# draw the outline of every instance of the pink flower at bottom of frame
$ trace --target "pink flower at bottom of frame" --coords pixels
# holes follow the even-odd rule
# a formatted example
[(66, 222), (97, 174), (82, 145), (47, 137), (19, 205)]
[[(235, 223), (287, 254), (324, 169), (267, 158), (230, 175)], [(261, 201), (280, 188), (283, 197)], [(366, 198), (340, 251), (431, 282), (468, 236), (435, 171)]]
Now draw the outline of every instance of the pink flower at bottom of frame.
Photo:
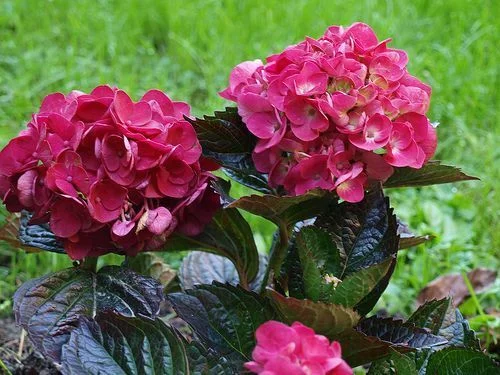
[(318, 335), (310, 328), (305, 326), (299, 322), (295, 322), (291, 326), (275, 321), (268, 321), (260, 326), (256, 332), (257, 344), (252, 354), (253, 361), (245, 363), (245, 368), (259, 375), (349, 375), (354, 374), (349, 365), (341, 358), (341, 348), (338, 342), (331, 342), (324, 336)]

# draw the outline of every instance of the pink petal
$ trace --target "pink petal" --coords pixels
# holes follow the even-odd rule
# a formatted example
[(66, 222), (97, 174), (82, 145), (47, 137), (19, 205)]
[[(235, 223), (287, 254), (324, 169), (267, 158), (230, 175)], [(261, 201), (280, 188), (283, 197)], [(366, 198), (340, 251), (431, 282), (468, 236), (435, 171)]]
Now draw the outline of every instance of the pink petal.
[(423, 150), (412, 140), (408, 147), (404, 148), (391, 147), (387, 147), (387, 153), (383, 158), (391, 165), (397, 167), (402, 167), (409, 166), (415, 168), (421, 168), (425, 160), (425, 154)]
[(343, 182), (336, 187), (336, 191), (340, 198), (348, 202), (355, 203), (360, 202), (364, 197), (364, 183), (366, 179), (363, 175), (357, 177)]
[(311, 62), (306, 62), (303, 67), (300, 73), (293, 80), (295, 92), (297, 95), (304, 96), (309, 96), (313, 95), (322, 94), (326, 92), (327, 85), (328, 81), (328, 75), (324, 72), (322, 72), (316, 64)]
[(78, 197), (78, 193), (72, 183), (66, 180), (62, 179), (55, 179), (55, 184), (58, 190), (62, 192), (63, 194), (76, 198)]
[(255, 113), (249, 116), (246, 121), (246, 124), (249, 130), (257, 137), (263, 139), (268, 139), (272, 137), (275, 133), (281, 126), (280, 121), (273, 112), (258, 112), (260, 113)]
[(174, 161), (165, 166), (161, 166), (158, 171), (156, 181), (159, 191), (166, 196), (176, 198), (181, 198), (185, 196), (189, 188), (189, 183), (195, 175), (192, 170), (188, 165), (181, 161)]
[(92, 249), (92, 242), (88, 240), (82, 241), (72, 242), (74, 241), (64, 240), (64, 247), (67, 253), (72, 260), (81, 260), (88, 256)]
[(113, 107), (114, 112), (120, 121), (124, 124), (129, 119), (133, 112), (133, 108), (134, 104), (129, 96), (123, 90), (119, 90), (115, 93), (115, 97), (114, 99), (112, 109)]
[(154, 234), (160, 235), (166, 231), (172, 222), (172, 215), (168, 209), (164, 207), (159, 207), (148, 211), (148, 215), (146, 225), (149, 231)]
[(425, 162), (426, 162), (432, 158), (436, 150), (437, 146), (437, 135), (436, 130), (430, 123), (428, 125), (428, 129), (427, 138), (419, 143), (419, 145), (422, 149), (425, 155)]
[(258, 153), (270, 148), (271, 148), (279, 144), (283, 138), (285, 134), (287, 128), (286, 124), (279, 123), (279, 127), (274, 133), (272, 137), (268, 139), (262, 139), (258, 140), (256, 145), (254, 149), (254, 152)]
[(85, 101), (78, 104), (77, 117), (83, 121), (90, 122), (94, 122), (100, 119), (105, 115), (109, 108), (109, 106), (104, 103), (97, 100), (93, 100), (89, 101)]
[(133, 112), (128, 119), (132, 124), (138, 126), (143, 125), (149, 122), (152, 118), (152, 113), (151, 106), (146, 102), (139, 102), (133, 105)]
[(371, 61), (369, 68), (370, 74), (378, 75), (383, 77), (389, 81), (398, 81), (405, 74), (405, 70), (400, 67), (396, 64), (391, 61), (391, 59), (386, 56), (378, 56)]
[(102, 223), (109, 222), (118, 218), (122, 207), (125, 201), (127, 194), (127, 189), (109, 180), (104, 181), (98, 181), (91, 186), (88, 199), (89, 212), (93, 218)]
[(299, 338), (294, 329), (281, 322), (271, 320), (264, 323), (257, 329), (255, 334), (258, 346), (270, 352), (278, 352), (290, 344), (298, 342)]
[(38, 173), (34, 170), (29, 170), (22, 174), (19, 178), (17, 182), (18, 198), (21, 204), (28, 208), (32, 207), (34, 203), (34, 184), (38, 175)]
[(405, 123), (410, 126), (413, 131), (413, 138), (417, 143), (425, 140), (427, 137), (428, 130), (430, 123), (427, 117), (417, 113), (411, 112), (402, 115), (395, 120), (397, 122)]
[(272, 375), (270, 374), (279, 375), (309, 375), (297, 364), (293, 363), (291, 359), (287, 357), (276, 357), (269, 360), (264, 367), (265, 371), (260, 374)]
[(72, 237), (78, 233), (82, 226), (82, 221), (77, 212), (81, 210), (80, 206), (69, 199), (63, 199), (61, 198), (54, 203), (51, 208), (50, 223), (50, 227), (56, 236), (64, 238)]
[(175, 111), (173, 102), (166, 94), (159, 90), (148, 90), (140, 100), (146, 102), (155, 101), (160, 107), (164, 116), (170, 115), (174, 115)]
[(238, 96), (238, 111), (241, 117), (245, 120), (247, 117), (256, 112), (268, 112), (273, 110), (273, 108), (267, 99), (257, 94), (251, 93), (243, 93)]
[(367, 49), (374, 46), (378, 45), (378, 40), (376, 36), (371, 27), (363, 23), (356, 22), (347, 29), (345, 33), (346, 37), (352, 37), (356, 43), (363, 49)]
[(389, 118), (383, 115), (377, 113), (368, 119), (364, 127), (363, 133), (349, 135), (349, 141), (354, 145), (364, 150), (373, 151), (386, 145), (391, 134), (392, 124)]
[(183, 116), (190, 116), (191, 107), (186, 103), (184, 102), (175, 102), (173, 103), (174, 107), (174, 114), (177, 119), (183, 119)]
[(119, 237), (124, 237), (128, 235), (133, 229), (135, 227), (136, 223), (132, 221), (120, 221), (118, 220), (113, 224), (112, 229), (112, 233), (115, 235)]
[(103, 140), (101, 152), (102, 154), (102, 159), (108, 171), (113, 172), (117, 171), (121, 167), (123, 159), (128, 159), (131, 152), (126, 146), (124, 142), (124, 138), (118, 135), (111, 135), (107, 134)]
[(176, 121), (167, 131), (168, 135), (166, 141), (172, 145), (180, 145), (182, 149), (182, 158), (186, 163), (191, 164), (197, 161), (201, 155), (202, 150), (198, 140), (197, 135), (194, 129), (191, 124), (186, 121)]
[(385, 181), (393, 174), (394, 170), (391, 165), (390, 165), (384, 160), (383, 156), (372, 153), (363, 153), (362, 157), (362, 161), (366, 164), (365, 168), (368, 178), (373, 180), (380, 181)]
[(55, 113), (59, 114), (68, 119), (71, 119), (74, 115), (76, 111), (77, 107), (77, 101), (75, 100), (67, 99), (63, 94), (59, 93), (54, 93), (45, 97), (41, 105), (39, 113)]
[(239, 85), (246, 82), (262, 64), (262, 60), (254, 60), (252, 61), (246, 61), (241, 63), (235, 67), (232, 71), (230, 75), (229, 81), (230, 83), (229, 88), (232, 93), (236, 90)]

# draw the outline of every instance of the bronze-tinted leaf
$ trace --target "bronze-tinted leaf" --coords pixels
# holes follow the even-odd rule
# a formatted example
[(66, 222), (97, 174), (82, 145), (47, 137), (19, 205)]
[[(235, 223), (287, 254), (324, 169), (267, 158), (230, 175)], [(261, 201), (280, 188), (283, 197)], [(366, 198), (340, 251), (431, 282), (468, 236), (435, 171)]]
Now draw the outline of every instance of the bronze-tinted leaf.
[(429, 162), (420, 169), (416, 169), (407, 167), (401, 168), (396, 168), (394, 173), (384, 184), (384, 188), (409, 187), (424, 186), (470, 180), (479, 180), (479, 178), (467, 175), (459, 168), (442, 164), (440, 161), (434, 160)]
[(121, 315), (129, 317), (141, 316), (150, 317), (156, 317), (160, 309), (160, 304), (164, 299), (162, 287), (156, 280), (138, 274), (128, 269), (116, 266), (106, 266), (96, 273), (82, 268), (69, 268), (28, 281), (19, 288), (14, 297), (14, 311), (17, 323), (24, 328), (36, 348), (44, 354), (56, 361), (60, 360), (61, 347), (68, 339), (70, 333), (82, 316), (93, 317), (100, 311), (113, 311)]
[(356, 325), (360, 317), (355, 311), (350, 308), (339, 305), (317, 302), (305, 299), (298, 299), (290, 297), (286, 297), (273, 290), (268, 289), (268, 294), (275, 308), (289, 325), (295, 321), (299, 321), (315, 330), (318, 333), (330, 337), (334, 337), (344, 331), (349, 330)]
[(273, 222), (279, 226), (284, 226), (288, 227), (292, 226), (297, 222), (314, 217), (326, 208), (329, 202), (336, 202), (338, 198), (322, 190), (313, 190), (298, 196), (254, 195), (246, 196), (236, 200), (228, 206), (231, 207), (239, 208), (256, 215), (261, 216)]

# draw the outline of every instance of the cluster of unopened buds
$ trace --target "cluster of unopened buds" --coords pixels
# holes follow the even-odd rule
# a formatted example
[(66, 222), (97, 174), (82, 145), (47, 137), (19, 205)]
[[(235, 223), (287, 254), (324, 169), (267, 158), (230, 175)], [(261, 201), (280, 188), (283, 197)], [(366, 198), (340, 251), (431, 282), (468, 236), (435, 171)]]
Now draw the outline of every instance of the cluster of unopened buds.
[(320, 375), (353, 375), (351, 367), (341, 358), (341, 348), (338, 342), (331, 342), (324, 336), (315, 334), (313, 330), (297, 321), (290, 326), (276, 321), (268, 321), (260, 326), (256, 332), (257, 344), (252, 354), (253, 361), (245, 363), (245, 367), (252, 372), (262, 375), (307, 375), (311, 374)]
[(258, 139), (252, 156), (258, 172), (267, 173), (271, 187), (283, 187), (289, 195), (298, 195), (315, 188), (335, 190), (342, 199), (352, 202), (362, 201), (365, 189), (371, 181), (385, 181), (393, 172), (393, 167), (421, 168), (434, 154), (437, 140), (435, 130), (426, 116), (432, 89), (406, 72), (408, 57), (404, 51), (386, 47), (390, 39), (379, 41), (370, 27), (360, 22), (346, 28), (331, 26), (320, 39), (308, 38), (304, 41), (268, 58), (264, 65), (260, 60), (243, 62), (233, 69), (228, 88), (219, 94), (223, 97), (237, 103), (239, 113), (248, 128)]
[(10, 212), (26, 210), (32, 213), (31, 223), (35, 224), (48, 222), (52, 231), (63, 243), (68, 254), (74, 259), (114, 252), (132, 255), (140, 251), (158, 249), (174, 230), (187, 235), (195, 235), (201, 232), (219, 206), (219, 196), (210, 188), (211, 172), (217, 166), (201, 158), (201, 148), (194, 129), (182, 116), (189, 116), (190, 107), (185, 103), (172, 101), (162, 91), (150, 90), (137, 102), (133, 102), (125, 92), (108, 86), (98, 86), (89, 95), (75, 90), (68, 95), (56, 93), (45, 98), (38, 113), (34, 114), (27, 127), (0, 152), (0, 195)]

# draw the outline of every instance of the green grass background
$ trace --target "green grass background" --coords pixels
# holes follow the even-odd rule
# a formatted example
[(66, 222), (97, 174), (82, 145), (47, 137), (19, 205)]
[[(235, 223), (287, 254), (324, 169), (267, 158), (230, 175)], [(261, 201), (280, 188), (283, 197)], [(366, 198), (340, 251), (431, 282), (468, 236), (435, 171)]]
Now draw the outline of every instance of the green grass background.
[[(432, 243), (402, 251), (395, 276), (380, 305), (392, 312), (409, 313), (419, 290), (438, 275), (479, 267), (498, 268), (500, 240), (498, 181), (500, 177), (499, 70), (500, 1), (439, 0), (391, 1), (302, 0), (226, 1), (82, 0), (78, 1), (0, 0), (0, 146), (4, 144), (22, 128), (46, 94), (56, 91), (67, 92), (73, 89), (87, 91), (99, 84), (107, 83), (119, 86), (137, 98), (149, 88), (160, 88), (176, 99), (188, 101), (198, 116), (228, 105), (216, 93), (224, 88), (231, 68), (241, 61), (265, 57), (301, 40), (307, 35), (317, 37), (330, 25), (362, 21), (372, 25), (380, 39), (393, 37), (392, 47), (406, 49), (410, 57), (409, 71), (433, 87), (430, 119), (440, 122), (437, 158), (462, 167), (468, 172), (481, 177), (482, 181), (389, 192), (396, 211), (417, 232), (435, 234), (436, 238)], [(64, 256), (53, 254), (26, 254), (0, 245), (0, 311), (10, 311), (10, 294), (22, 281), (68, 265), (69, 261)], [(251, 217), (260, 249), (269, 245), (272, 227), (266, 222)], [(490, 291), (489, 298), (479, 300), (485, 309), (498, 299)]]

